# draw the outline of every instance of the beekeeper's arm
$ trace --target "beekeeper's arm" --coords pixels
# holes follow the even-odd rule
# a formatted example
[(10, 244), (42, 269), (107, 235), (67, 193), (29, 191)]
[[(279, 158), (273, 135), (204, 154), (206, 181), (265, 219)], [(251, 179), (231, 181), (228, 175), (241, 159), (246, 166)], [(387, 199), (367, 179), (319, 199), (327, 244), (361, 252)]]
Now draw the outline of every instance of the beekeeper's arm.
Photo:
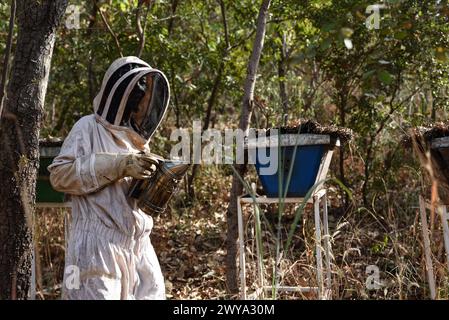
[(155, 169), (155, 164), (158, 161), (152, 157), (146, 155), (126, 153), (122, 154), (112, 153), (90, 153), (91, 145), (89, 138), (88, 130), (81, 130), (76, 124), (64, 143), (59, 154), (48, 168), (50, 172), (50, 181), (54, 189), (58, 191), (74, 195), (81, 195), (95, 192), (112, 183), (124, 177), (128, 176), (140, 179), (148, 178)]

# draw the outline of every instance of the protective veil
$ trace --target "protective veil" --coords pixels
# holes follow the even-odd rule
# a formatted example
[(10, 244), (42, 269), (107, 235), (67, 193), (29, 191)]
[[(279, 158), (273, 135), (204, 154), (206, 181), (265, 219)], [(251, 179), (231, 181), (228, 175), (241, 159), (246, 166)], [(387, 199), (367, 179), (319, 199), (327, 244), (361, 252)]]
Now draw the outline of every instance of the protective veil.
[(135, 57), (125, 57), (114, 61), (105, 74), (100, 91), (94, 101), (94, 114), (82, 118), (75, 124), (64, 143), (60, 153), (49, 167), (51, 183), (56, 190), (72, 195), (72, 215), (68, 234), (63, 289), (63, 299), (165, 299), (165, 286), (158, 260), (149, 238), (153, 224), (153, 219), (136, 207), (136, 200), (126, 197), (132, 178), (148, 177), (153, 160), (141, 155), (142, 151), (149, 151), (148, 143), (166, 113), (169, 97), (169, 88), (167, 79), (161, 71), (151, 68), (147, 63)]

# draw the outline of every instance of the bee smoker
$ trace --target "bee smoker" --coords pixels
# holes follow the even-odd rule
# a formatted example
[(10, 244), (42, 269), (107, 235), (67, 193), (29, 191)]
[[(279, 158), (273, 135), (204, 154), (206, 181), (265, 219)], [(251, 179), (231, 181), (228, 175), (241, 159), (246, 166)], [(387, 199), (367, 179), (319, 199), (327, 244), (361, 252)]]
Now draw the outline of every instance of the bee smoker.
[(190, 164), (184, 162), (160, 159), (155, 172), (150, 178), (141, 180), (135, 179), (132, 182), (128, 196), (137, 200), (137, 206), (144, 212), (149, 215), (158, 215), (164, 212), (171, 197), (177, 192), (179, 184), (190, 166)]

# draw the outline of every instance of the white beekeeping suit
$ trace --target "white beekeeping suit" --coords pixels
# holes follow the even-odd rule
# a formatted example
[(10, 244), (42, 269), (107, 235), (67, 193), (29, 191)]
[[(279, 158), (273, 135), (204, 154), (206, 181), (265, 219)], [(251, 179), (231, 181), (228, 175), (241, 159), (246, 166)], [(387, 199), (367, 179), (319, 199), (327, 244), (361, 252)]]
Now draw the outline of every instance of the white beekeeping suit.
[(165, 299), (164, 281), (158, 261), (149, 237), (154, 221), (136, 206), (136, 200), (126, 197), (132, 178), (144, 178), (150, 175), (157, 160), (143, 153), (149, 151), (148, 142), (162, 120), (167, 110), (169, 98), (169, 84), (164, 74), (136, 57), (125, 57), (114, 61), (105, 74), (100, 91), (94, 101), (94, 114), (82, 118), (74, 126), (64, 142), (60, 153), (49, 167), (51, 183), (56, 190), (72, 195), (72, 216), (67, 244), (63, 290), (63, 299)]

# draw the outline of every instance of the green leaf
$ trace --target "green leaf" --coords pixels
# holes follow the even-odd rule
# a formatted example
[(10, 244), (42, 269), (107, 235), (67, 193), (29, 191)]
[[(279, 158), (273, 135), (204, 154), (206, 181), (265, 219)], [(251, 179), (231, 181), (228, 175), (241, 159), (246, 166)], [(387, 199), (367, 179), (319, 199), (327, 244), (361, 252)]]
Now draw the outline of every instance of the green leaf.
[(371, 70), (366, 72), (365, 72), (362, 77), (363, 80), (365, 80), (369, 78), (375, 74), (376, 72), (376, 70)]
[(325, 32), (330, 32), (334, 31), (336, 27), (335, 23), (327, 23), (329, 24), (326, 24), (322, 27), (322, 31)]
[(394, 36), (395, 38), (396, 39), (401, 40), (405, 39), (408, 35), (409, 34), (405, 31), (398, 31), (400, 32), (396, 32)]
[(393, 82), (394, 78), (389, 72), (385, 70), (381, 70), (378, 74), (378, 77), (381, 82), (387, 85), (389, 85)]
[(448, 55), (444, 47), (439, 47), (435, 49), (435, 56), (438, 61), (443, 63), (447, 61), (448, 59)]
[(332, 40), (329, 38), (325, 38), (327, 39), (324, 39), (320, 46), (321, 50), (325, 51), (325, 50), (329, 49), (332, 43)]

